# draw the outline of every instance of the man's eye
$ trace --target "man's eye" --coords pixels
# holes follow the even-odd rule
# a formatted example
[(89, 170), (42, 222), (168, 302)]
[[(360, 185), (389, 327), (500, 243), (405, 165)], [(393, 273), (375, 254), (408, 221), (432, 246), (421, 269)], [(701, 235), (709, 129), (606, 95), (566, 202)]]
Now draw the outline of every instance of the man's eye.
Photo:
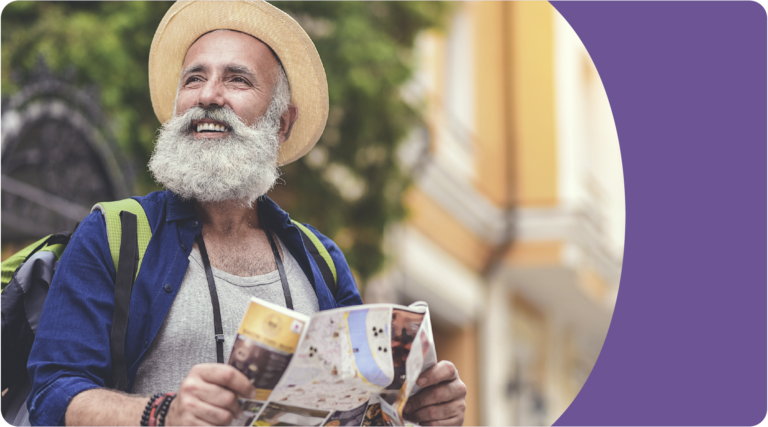
[(232, 82), (239, 83), (246, 83), (248, 82), (244, 79), (240, 77), (234, 77), (232, 80)]
[(187, 84), (188, 84), (201, 81), (202, 80), (198, 77), (195, 76), (191, 77), (187, 80)]

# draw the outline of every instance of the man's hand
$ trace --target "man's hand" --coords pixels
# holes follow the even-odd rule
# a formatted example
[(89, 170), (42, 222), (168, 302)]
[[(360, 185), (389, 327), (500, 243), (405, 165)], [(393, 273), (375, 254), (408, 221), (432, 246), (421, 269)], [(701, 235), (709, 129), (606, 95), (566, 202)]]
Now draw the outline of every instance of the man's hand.
[(240, 409), (237, 399), (236, 393), (250, 398), (255, 397), (255, 390), (245, 375), (230, 365), (222, 364), (198, 364), (193, 367), (182, 383), (176, 397), (170, 405), (166, 419), (165, 425), (180, 425), (184, 426), (205, 425), (229, 425)]
[(463, 424), (466, 407), (465, 399), (466, 395), (466, 386), (460, 379), (455, 367), (450, 361), (441, 361), (422, 374), (417, 381), (417, 385), (423, 388), (420, 392), (409, 398), (404, 411), (404, 418), (425, 425), (433, 426), (444, 425), (458, 426)]

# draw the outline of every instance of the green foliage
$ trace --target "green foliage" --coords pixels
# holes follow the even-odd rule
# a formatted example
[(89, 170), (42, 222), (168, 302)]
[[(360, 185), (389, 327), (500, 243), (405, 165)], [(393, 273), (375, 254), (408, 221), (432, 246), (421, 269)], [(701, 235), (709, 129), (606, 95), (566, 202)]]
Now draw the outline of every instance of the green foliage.
[[(395, 151), (398, 143), (419, 120), (419, 115), (400, 98), (399, 90), (412, 74), (412, 47), (418, 32), (431, 27), (439, 27), (451, 5), (440, 2), (306, 2), (273, 2), (293, 17), (308, 31), (322, 58), (328, 80), (331, 110), (326, 130), (317, 147), (302, 159), (283, 168), (285, 185), (278, 185), (270, 195), (297, 220), (310, 223), (339, 244), (359, 279), (365, 281), (383, 265), (381, 242), (386, 225), (403, 217), (400, 195), (409, 180), (396, 164)], [(151, 153), (158, 124), (151, 105), (147, 74), (149, 49), (156, 28), (171, 2), (17, 2), (9, 4), (2, 12), (2, 90), (5, 97), (19, 89), (11, 77), (12, 71), (29, 72), (41, 55), (55, 73), (71, 65), (77, 69), (77, 82), (84, 85), (94, 83), (100, 88), (103, 110), (110, 119), (119, 144), (140, 164), (145, 164)], [(143, 193), (156, 189), (145, 168), (141, 168), (136, 190)]]
[[(76, 69), (76, 84), (95, 84), (100, 90), (102, 108), (121, 147), (139, 164), (146, 164), (152, 151), (155, 133), (159, 125), (152, 108), (148, 86), (148, 53), (157, 26), (172, 2), (34, 2), (21, 1), (8, 4), (2, 12), (2, 96), (9, 96), (18, 90), (17, 83), (10, 78), (16, 70), (23, 75), (32, 70), (41, 56), (53, 71), (61, 74), (69, 65)], [(136, 190), (144, 193), (157, 189), (144, 167), (140, 170)]]
[[(310, 34), (322, 58), (328, 79), (331, 110), (326, 129), (317, 146), (308, 156), (283, 168), (286, 186), (277, 186), (274, 197), (287, 208), (293, 217), (312, 224), (335, 240), (343, 250), (350, 264), (363, 282), (377, 271), (384, 262), (381, 250), (382, 237), (386, 225), (403, 217), (401, 194), (408, 182), (407, 177), (398, 167), (395, 155), (397, 144), (420, 119), (420, 114), (409, 107), (400, 97), (399, 88), (412, 76), (412, 45), (419, 31), (440, 25), (449, 10), (449, 4), (433, 2), (285, 2), (272, 3), (294, 17)], [(282, 197), (282, 191), (290, 192), (293, 196)]]

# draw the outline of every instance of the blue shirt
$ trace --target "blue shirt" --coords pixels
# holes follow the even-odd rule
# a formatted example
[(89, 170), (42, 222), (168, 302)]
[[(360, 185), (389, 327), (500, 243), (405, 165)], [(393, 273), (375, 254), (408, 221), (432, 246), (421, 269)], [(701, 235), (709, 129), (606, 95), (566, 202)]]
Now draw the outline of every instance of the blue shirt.
[[(105, 222), (100, 212), (94, 212), (86, 217), (75, 232), (57, 267), (44, 307), (28, 363), (28, 369), (32, 383), (32, 391), (27, 401), (32, 425), (63, 425), (65, 413), (71, 398), (83, 391), (104, 386), (112, 374), (110, 347), (110, 337), (114, 305), (115, 267), (109, 250)], [(202, 224), (191, 202), (182, 201), (172, 192), (166, 191), (135, 198), (144, 208), (153, 232), (131, 295), (129, 322), (127, 327), (125, 356), (130, 390), (139, 366), (163, 322), (179, 289), (188, 266), (195, 236), (201, 232)], [(315, 290), (320, 310), (359, 304), (363, 303), (341, 250), (333, 242), (310, 226), (331, 255), (337, 271), (337, 292), (332, 295), (317, 265), (305, 248), (298, 228), (292, 225), (288, 215), (266, 196), (258, 201), (258, 207), (268, 228), (276, 233), (299, 264)]]

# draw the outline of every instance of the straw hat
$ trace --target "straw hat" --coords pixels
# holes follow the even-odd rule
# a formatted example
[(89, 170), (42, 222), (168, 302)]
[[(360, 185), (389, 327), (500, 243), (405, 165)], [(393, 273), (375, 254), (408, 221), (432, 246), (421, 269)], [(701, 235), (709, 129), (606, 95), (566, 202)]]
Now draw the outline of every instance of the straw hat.
[(316, 143), (324, 130), (329, 110), (327, 81), (322, 63), (313, 42), (299, 24), (284, 12), (263, 1), (232, 1), (179, 1), (172, 5), (158, 27), (151, 46), (149, 61), (149, 83), (153, 108), (160, 122), (164, 123), (173, 117), (176, 94), (182, 66), (188, 49), (201, 35), (217, 29), (231, 29), (252, 35), (271, 47), (277, 55), (286, 71), (292, 95), (291, 101), (298, 106), (299, 114), (288, 139), (281, 145), (278, 160), (279, 165), (290, 163), (307, 153)]

